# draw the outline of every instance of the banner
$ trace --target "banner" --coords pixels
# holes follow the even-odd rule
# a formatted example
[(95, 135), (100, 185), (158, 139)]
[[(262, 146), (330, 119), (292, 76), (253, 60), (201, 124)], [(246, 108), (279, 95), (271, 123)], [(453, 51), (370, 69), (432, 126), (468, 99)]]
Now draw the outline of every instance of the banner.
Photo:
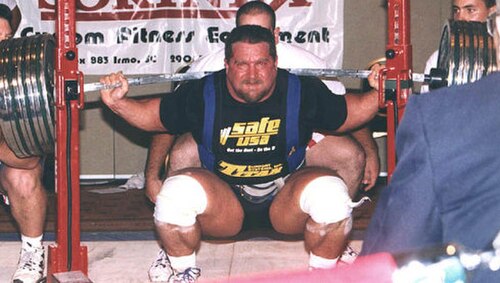
[[(76, 0), (76, 26), (79, 63), (80, 70), (85, 74), (101, 75), (122, 70), (126, 74), (148, 74), (173, 73), (181, 67), (206, 54), (223, 47), (226, 37), (235, 24), (235, 15), (238, 8), (249, 0)], [(280, 41), (296, 45), (308, 50), (327, 61), (330, 68), (341, 68), (343, 51), (343, 0), (268, 0), (267, 2), (277, 13), (277, 26), (281, 28)], [(15, 36), (28, 36), (44, 32), (55, 33), (56, 0), (17, 0), (22, 16), (22, 20)]]

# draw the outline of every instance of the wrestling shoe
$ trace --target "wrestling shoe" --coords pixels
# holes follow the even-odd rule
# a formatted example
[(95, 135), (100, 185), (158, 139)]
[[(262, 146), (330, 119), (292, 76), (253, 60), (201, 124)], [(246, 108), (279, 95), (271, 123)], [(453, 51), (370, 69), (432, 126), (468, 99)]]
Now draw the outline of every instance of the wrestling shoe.
[(173, 275), (173, 270), (167, 255), (163, 249), (159, 249), (161, 250), (159, 251), (156, 259), (152, 264), (148, 272), (149, 278), (151, 282), (169, 282), (169, 278)]
[(172, 275), (168, 282), (171, 283), (189, 283), (196, 282), (197, 278), (201, 276), (201, 269), (196, 267), (190, 267), (181, 272), (176, 273)]
[(13, 283), (37, 283), (43, 281), (44, 265), (44, 247), (35, 248), (29, 247), (31, 248), (21, 248), (20, 256), (17, 269), (14, 274), (12, 280)]
[(343, 252), (339, 259), (338, 264), (340, 266), (349, 265), (353, 263), (355, 263), (354, 262), (358, 256), (358, 252), (356, 252), (353, 248), (348, 245), (347, 245), (345, 250)]

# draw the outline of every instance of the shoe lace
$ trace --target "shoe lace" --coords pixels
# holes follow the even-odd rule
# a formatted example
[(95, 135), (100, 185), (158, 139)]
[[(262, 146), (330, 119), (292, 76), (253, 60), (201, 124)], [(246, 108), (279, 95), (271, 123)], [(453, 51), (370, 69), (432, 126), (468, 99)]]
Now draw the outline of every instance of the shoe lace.
[(356, 257), (358, 256), (358, 252), (355, 251), (352, 247), (348, 246), (347, 247), (346, 251), (345, 249), (345, 254), (349, 255), (350, 256)]
[(168, 258), (166, 254), (162, 248), (159, 253), (155, 262), (153, 262), (153, 268), (166, 268), (167, 266), (170, 267), (170, 263)]
[(191, 267), (186, 269), (182, 272), (176, 273), (178, 274), (173, 275), (170, 281), (172, 283), (187, 283), (196, 282), (196, 280), (201, 274), (201, 268)]
[(348, 244), (346, 248), (344, 251), (341, 256), (339, 260), (344, 263), (349, 264), (353, 263), (356, 258), (357, 258), (359, 254), (351, 247)]
[(39, 271), (43, 270), (44, 253), (43, 248), (36, 248), (32, 250), (28, 250), (23, 248), (21, 252), (21, 255), (19, 261), (19, 268), (22, 269), (32, 271)]

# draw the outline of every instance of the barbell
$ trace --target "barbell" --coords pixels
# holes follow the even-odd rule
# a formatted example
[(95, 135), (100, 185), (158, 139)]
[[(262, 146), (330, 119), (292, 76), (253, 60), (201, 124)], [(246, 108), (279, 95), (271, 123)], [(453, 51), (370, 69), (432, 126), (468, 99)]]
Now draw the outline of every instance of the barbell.
[[(333, 78), (346, 77), (363, 79), (367, 78), (371, 72), (370, 70), (346, 69), (322, 69), (300, 68), (296, 68), (294, 69), (287, 69), (292, 73), (301, 76), (313, 76), (323, 78)], [(213, 72), (191, 72), (189, 73), (163, 74), (146, 76), (134, 78), (128, 78), (127, 81), (129, 85), (135, 86), (160, 83), (164, 82), (185, 81), (199, 79)], [(438, 76), (433, 76), (425, 74), (413, 74), (412, 80), (415, 82), (444, 82), (445, 78)], [(84, 84), (84, 92), (87, 92), (114, 88), (121, 85), (105, 85), (96, 81), (95, 83), (90, 83)]]
[[(440, 42), (437, 68), (441, 70), (445, 70), (446, 77), (445, 78), (449, 85), (458, 85), (475, 81), (487, 74), (497, 70), (496, 53), (493, 44), (493, 38), (487, 33), (486, 23), (473, 22), (453, 21), (449, 20), (444, 26)], [(431, 84), (431, 88), (435, 88)]]
[[(4, 138), (8, 145), (18, 157), (24, 157), (51, 153), (54, 148), (54, 66), (55, 42), (53, 36), (46, 34), (11, 39), (0, 42), (0, 125)], [(484, 75), (496, 69), (496, 55), (493, 48), (492, 39), (487, 32), (485, 24), (473, 22), (459, 22), (449, 21), (444, 25), (439, 48), (438, 75), (428, 74), (411, 74), (411, 80), (418, 82), (429, 82), (431, 86), (462, 84), (475, 81)], [(132, 86), (199, 79), (208, 74), (207, 72), (152, 75), (128, 79), (128, 83)], [(290, 72), (304, 76), (314, 76), (323, 78), (338, 77), (367, 78), (371, 71), (365, 70), (319, 69), (291, 69)], [(92, 83), (83, 85), (83, 93), (117, 86), (110, 86), (99, 83)]]
[(0, 67), (0, 125), (5, 141), (18, 157), (24, 157), (52, 152), (54, 147), (54, 98), (53, 94), (54, 86), (54, 67), (53, 69), (55, 43), (51, 35), (37, 35), (33, 36), (0, 41)]

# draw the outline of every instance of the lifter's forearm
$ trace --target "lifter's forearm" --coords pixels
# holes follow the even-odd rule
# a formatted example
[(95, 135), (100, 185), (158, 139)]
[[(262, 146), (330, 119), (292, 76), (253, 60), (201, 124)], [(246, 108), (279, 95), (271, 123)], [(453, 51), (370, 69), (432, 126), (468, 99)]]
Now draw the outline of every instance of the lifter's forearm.
[(381, 66), (377, 64), (372, 66), (370, 75), (368, 77), (368, 81), (373, 89), (363, 94), (346, 94), (345, 98), (347, 106), (347, 116), (343, 125), (336, 132), (345, 132), (357, 129), (365, 125), (374, 118), (379, 109), (378, 104), (378, 97), (379, 81), (378, 77)]
[(145, 176), (146, 194), (149, 199), (154, 203), (156, 202), (156, 198), (159, 193), (160, 192), (164, 177), (162, 173), (164, 166), (166, 166), (165, 162), (168, 154), (175, 140), (175, 136), (169, 134), (157, 134), (153, 136), (149, 149), (147, 162), (145, 170)]
[(145, 170), (146, 179), (150, 178), (154, 179), (161, 178), (161, 172), (164, 167), (167, 155), (168, 155), (175, 139), (175, 136), (170, 134), (163, 133), (153, 135), (149, 149), (148, 154), (147, 162)]
[(364, 150), (367, 156), (378, 156), (378, 148), (374, 139), (373, 139), (371, 130), (366, 126), (356, 130), (352, 131), (351, 133), (355, 140), (359, 142)]

